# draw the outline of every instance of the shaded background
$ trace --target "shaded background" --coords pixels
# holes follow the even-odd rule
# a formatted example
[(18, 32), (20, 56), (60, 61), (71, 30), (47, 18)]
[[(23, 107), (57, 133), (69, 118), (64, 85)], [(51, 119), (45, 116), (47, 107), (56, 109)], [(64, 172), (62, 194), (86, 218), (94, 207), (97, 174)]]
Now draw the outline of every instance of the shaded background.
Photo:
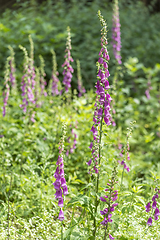
[[(110, 81), (112, 81), (112, 77), (114, 70), (115, 62), (112, 50), (111, 41), (112, 15), (112, 0), (96, 0), (90, 1), (66, 0), (53, 1), (55, 0), (41, 1), (1, 1), (0, 32), (0, 79), (3, 81), (5, 61), (9, 53), (7, 45), (11, 45), (14, 49), (16, 54), (17, 76), (19, 83), (23, 69), (22, 65), (23, 59), (23, 54), (19, 48), (19, 44), (24, 45), (29, 52), (29, 46), (28, 35), (31, 34), (35, 45), (35, 65), (39, 67), (39, 53), (43, 56), (46, 64), (45, 69), (47, 76), (47, 82), (50, 78), (52, 69), (52, 56), (50, 52), (52, 47), (57, 54), (58, 70), (60, 73), (60, 80), (62, 80), (62, 68), (61, 66), (64, 61), (64, 53), (67, 34), (66, 29), (68, 25), (71, 29), (72, 47), (72, 55), (74, 60), (79, 59), (81, 63), (82, 73), (82, 77), (85, 87), (89, 89), (94, 86), (96, 79), (96, 62), (98, 58), (98, 53), (100, 49), (100, 31), (101, 27), (97, 15), (98, 8), (102, 11), (102, 14), (107, 21), (108, 27), (108, 39), (109, 43), (108, 48), (111, 60), (110, 61), (109, 69), (111, 74)], [(123, 63), (127, 61), (129, 57), (136, 57), (147, 67), (153, 67), (160, 59), (160, 0), (137, 0), (133, 1), (119, 0), (121, 29), (122, 49), (121, 51)], [(76, 76), (76, 60), (73, 64), (75, 71), (73, 78), (73, 89), (77, 83)]]

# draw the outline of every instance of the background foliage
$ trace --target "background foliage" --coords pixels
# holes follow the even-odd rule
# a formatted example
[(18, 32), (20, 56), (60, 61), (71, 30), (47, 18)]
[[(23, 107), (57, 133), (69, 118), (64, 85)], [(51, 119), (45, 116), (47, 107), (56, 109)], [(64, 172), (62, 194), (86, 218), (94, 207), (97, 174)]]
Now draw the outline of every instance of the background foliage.
[[(48, 80), (50, 79), (51, 71), (51, 55), (50, 50), (52, 47), (56, 51), (59, 68), (59, 71), (62, 72), (61, 64), (63, 63), (64, 50), (65, 48), (66, 30), (67, 26), (71, 26), (72, 40), (72, 53), (74, 60), (78, 59), (81, 61), (82, 71), (82, 76), (86, 87), (89, 88), (93, 86), (96, 80), (96, 69), (95, 64), (97, 60), (97, 51), (99, 51), (99, 25), (96, 14), (99, 8), (102, 12), (104, 17), (107, 21), (108, 27), (108, 39), (110, 43), (111, 41), (112, 9), (111, 3), (108, 1), (99, 1), (95, 0), (91, 2), (73, 0), (68, 3), (62, 0), (58, 1), (50, 1), (48, 0), (40, 5), (32, 4), (28, 1), (24, 2), (21, 7), (16, 5), (13, 9), (8, 9), (1, 15), (0, 22), (0, 46), (1, 50), (0, 55), (0, 75), (2, 80), (3, 76), (4, 62), (8, 54), (7, 47), (9, 43), (14, 49), (16, 53), (16, 62), (18, 67), (21, 66), (22, 58), (22, 53), (19, 49), (19, 44), (24, 45), (29, 48), (28, 34), (31, 34), (35, 44), (35, 56), (36, 64), (39, 65), (38, 58), (39, 54), (43, 55), (46, 63), (46, 71)], [(137, 1), (126, 4), (126, 1), (120, 1), (120, 18), (121, 26), (122, 48), (122, 61), (125, 62), (130, 57), (136, 57), (147, 67), (152, 66), (159, 61), (160, 50), (159, 48), (160, 42), (160, 27), (159, 23), (160, 13), (150, 14), (150, 10), (146, 7), (145, 7), (141, 1)], [(110, 72), (114, 73), (114, 63), (111, 44), (109, 50), (111, 58), (110, 65)], [(76, 79), (74, 76), (73, 83), (74, 88), (76, 84)], [(73, 65), (75, 70), (76, 68), (75, 61)]]

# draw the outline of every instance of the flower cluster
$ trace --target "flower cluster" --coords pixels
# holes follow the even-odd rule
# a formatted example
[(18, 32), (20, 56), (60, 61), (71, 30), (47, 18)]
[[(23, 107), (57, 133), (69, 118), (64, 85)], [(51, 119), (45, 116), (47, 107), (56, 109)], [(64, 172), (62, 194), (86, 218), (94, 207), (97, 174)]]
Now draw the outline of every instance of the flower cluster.
[(116, 60), (117, 60), (118, 64), (119, 64), (123, 63), (121, 61), (121, 53), (120, 55), (121, 47), (121, 38), (120, 34), (121, 36), (120, 27), (119, 14), (118, 0), (114, 0), (113, 12), (112, 25), (112, 40), (113, 40), (112, 42), (114, 55)]
[[(107, 184), (107, 189), (104, 190), (108, 193), (101, 197), (100, 196), (100, 200), (108, 205), (107, 206), (103, 211), (100, 211), (100, 214), (105, 217), (101, 223), (104, 227), (105, 225), (107, 230), (108, 225), (109, 222), (112, 222), (111, 216), (112, 218), (112, 213), (115, 211), (115, 207), (118, 206), (118, 203), (116, 202), (118, 198), (118, 191), (116, 190), (114, 190), (114, 185), (118, 182), (116, 181), (117, 171), (117, 167), (116, 162), (114, 168), (112, 172), (112, 176), (108, 183)], [(110, 239), (114, 239), (110, 234)]]
[(53, 56), (53, 65), (52, 76), (52, 80), (50, 88), (50, 91), (53, 96), (55, 96), (59, 94), (58, 86), (59, 82), (59, 80), (57, 76), (59, 75), (59, 71), (58, 73), (57, 68), (56, 55), (55, 53), (52, 48), (51, 52)]
[[(101, 140), (101, 134), (102, 128), (101, 130), (103, 119), (107, 126), (111, 124), (110, 119), (111, 119), (110, 110), (110, 103), (112, 99), (111, 98), (108, 92), (109, 87), (110, 88), (108, 80), (109, 74), (110, 76), (108, 69), (108, 63), (109, 57), (107, 49), (107, 44), (108, 44), (106, 36), (107, 32), (107, 28), (106, 23), (103, 18), (99, 10), (98, 12), (98, 16), (100, 20), (102, 26), (101, 33), (101, 49), (99, 53), (99, 58), (97, 64), (98, 70), (96, 88), (97, 98), (96, 96), (95, 110), (93, 120), (93, 125), (91, 129), (91, 131), (93, 134), (93, 142), (91, 142), (90, 147), (92, 151), (92, 159), (87, 163), (90, 167), (93, 159), (94, 164), (94, 168), (95, 173), (99, 173), (98, 172), (97, 164), (98, 166), (97, 158), (99, 158), (97, 145)], [(100, 136), (98, 136), (98, 129), (100, 133)]]
[(67, 27), (68, 37), (67, 36), (66, 48), (65, 53), (66, 51), (65, 57), (64, 55), (65, 61), (62, 66), (63, 68), (64, 66), (63, 74), (64, 78), (63, 79), (63, 83), (65, 87), (65, 92), (67, 93), (71, 87), (71, 83), (72, 75), (73, 71), (74, 71), (70, 63), (71, 62), (73, 62), (73, 58), (71, 56), (71, 51), (70, 53), (71, 47), (71, 42), (70, 29), (71, 28)]
[(81, 97), (86, 91), (82, 84), (81, 73), (80, 62), (81, 61), (77, 60), (77, 73), (78, 87), (78, 92), (79, 90), (78, 96)]
[(59, 144), (59, 154), (58, 159), (56, 164), (57, 166), (56, 170), (54, 174), (54, 176), (56, 180), (53, 184), (56, 191), (55, 196), (56, 199), (58, 199), (58, 205), (61, 209), (59, 213), (59, 215), (58, 219), (61, 221), (65, 220), (64, 219), (64, 214), (62, 209), (64, 206), (63, 200), (63, 196), (66, 196), (68, 194), (68, 190), (64, 174), (64, 170), (63, 155), (64, 146), (65, 130), (65, 125), (63, 128), (63, 134), (61, 140)]
[[(149, 202), (148, 203), (145, 208), (146, 208), (146, 212), (150, 212), (151, 208), (152, 209), (152, 213), (154, 212), (154, 220), (158, 220), (158, 218), (160, 214), (159, 208), (157, 206), (157, 199), (159, 198), (160, 190), (159, 191), (156, 187), (155, 191), (157, 192), (155, 194), (152, 198), (152, 202), (153, 203)], [(150, 226), (152, 225), (152, 219), (153, 217), (150, 216), (147, 222), (147, 225)]]

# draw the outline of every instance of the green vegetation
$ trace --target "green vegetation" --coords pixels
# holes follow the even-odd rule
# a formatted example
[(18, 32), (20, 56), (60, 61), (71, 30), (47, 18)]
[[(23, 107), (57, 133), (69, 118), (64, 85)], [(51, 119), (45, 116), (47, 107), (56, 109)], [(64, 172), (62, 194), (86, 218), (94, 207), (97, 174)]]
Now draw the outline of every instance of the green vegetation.
[[(107, 239), (130, 240), (159, 240), (160, 232), (160, 223), (154, 209), (160, 209), (160, 166), (159, 162), (160, 148), (160, 68), (159, 58), (160, 28), (157, 22), (160, 13), (151, 16), (148, 10), (138, 1), (127, 6), (123, 0), (120, 5), (122, 48), (122, 65), (117, 66), (112, 52), (111, 39), (111, 23), (112, 11), (111, 4), (107, 1), (93, 1), (93, 3), (74, 0), (67, 5), (63, 0), (53, 4), (51, 0), (39, 6), (31, 5), (27, 2), (17, 9), (7, 10), (2, 14), (0, 22), (0, 71), (2, 85), (0, 89), (0, 108), (3, 112), (0, 117), (0, 240), (24, 239), (93, 240)], [(87, 164), (92, 157), (91, 142), (93, 142), (93, 135), (91, 131), (95, 109), (95, 101), (98, 105), (99, 96), (95, 93), (95, 89), (91, 89), (97, 80), (96, 63), (99, 57), (100, 45), (100, 25), (96, 15), (100, 8), (108, 24), (108, 33), (109, 67), (110, 75), (108, 79), (110, 87), (107, 91), (112, 96), (111, 106), (112, 122), (117, 123), (107, 126), (103, 120), (104, 116), (104, 104), (103, 107), (101, 125), (98, 129), (100, 142), (96, 143), (94, 147), (101, 155), (98, 167), (99, 175), (89, 173), (90, 168)], [(68, 67), (73, 66), (72, 90), (67, 93), (63, 90), (61, 95), (52, 96), (52, 86), (51, 79), (56, 76), (61, 80), (57, 84), (59, 91), (64, 87), (62, 74), (63, 70), (65, 44), (67, 37), (67, 25), (71, 30), (71, 55), (75, 61)], [(55, 174), (63, 140), (65, 145), (62, 151), (65, 177), (69, 193), (64, 198), (64, 221), (58, 219), (60, 208), (55, 197)], [(79, 98), (77, 88), (77, 76), (76, 61), (78, 66), (78, 77), (88, 90)], [(104, 217), (102, 212), (107, 206), (112, 215), (112, 221), (103, 226)], [(118, 197), (114, 202), (111, 187), (113, 181), (114, 190), (118, 192)], [(111, 196), (113, 202), (118, 203), (114, 210), (110, 210)], [(151, 225), (146, 223), (151, 216), (153, 220)], [(21, 98), (27, 107), (26, 114)], [(99, 61), (97, 65), (99, 69), (103, 66)], [(13, 81), (15, 75), (16, 84), (13, 89)], [(152, 210), (146, 206), (150, 201)], [(45, 79), (48, 83), (44, 92)], [(124, 165), (123, 161), (127, 162), (128, 170)], [(24, 90), (27, 84), (27, 95)], [(70, 46), (68, 45), (67, 59)], [(36, 97), (32, 97), (32, 90)], [(107, 201), (100, 200), (104, 197)]]

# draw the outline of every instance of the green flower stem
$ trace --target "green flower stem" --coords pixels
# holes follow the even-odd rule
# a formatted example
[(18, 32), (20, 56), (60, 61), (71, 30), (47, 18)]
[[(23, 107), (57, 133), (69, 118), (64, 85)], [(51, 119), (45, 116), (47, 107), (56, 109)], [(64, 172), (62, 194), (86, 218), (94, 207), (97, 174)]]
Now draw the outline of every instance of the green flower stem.
[[(95, 240), (96, 238), (97, 225), (96, 222), (96, 215), (97, 211), (98, 203), (97, 195), (99, 187), (99, 170), (97, 175), (96, 182), (96, 192), (95, 201), (95, 205), (94, 220), (94, 227), (93, 234)], [(99, 158), (98, 165), (100, 165), (101, 155), (101, 144), (102, 134), (103, 118), (103, 114), (102, 112), (102, 116), (100, 124), (100, 130), (99, 145)], [(104, 105), (103, 107), (103, 113), (104, 111)]]
[(121, 179), (121, 183), (120, 188), (121, 190), (123, 182), (124, 170), (124, 166), (123, 169)]
[(63, 220), (61, 223), (61, 240), (63, 240)]

